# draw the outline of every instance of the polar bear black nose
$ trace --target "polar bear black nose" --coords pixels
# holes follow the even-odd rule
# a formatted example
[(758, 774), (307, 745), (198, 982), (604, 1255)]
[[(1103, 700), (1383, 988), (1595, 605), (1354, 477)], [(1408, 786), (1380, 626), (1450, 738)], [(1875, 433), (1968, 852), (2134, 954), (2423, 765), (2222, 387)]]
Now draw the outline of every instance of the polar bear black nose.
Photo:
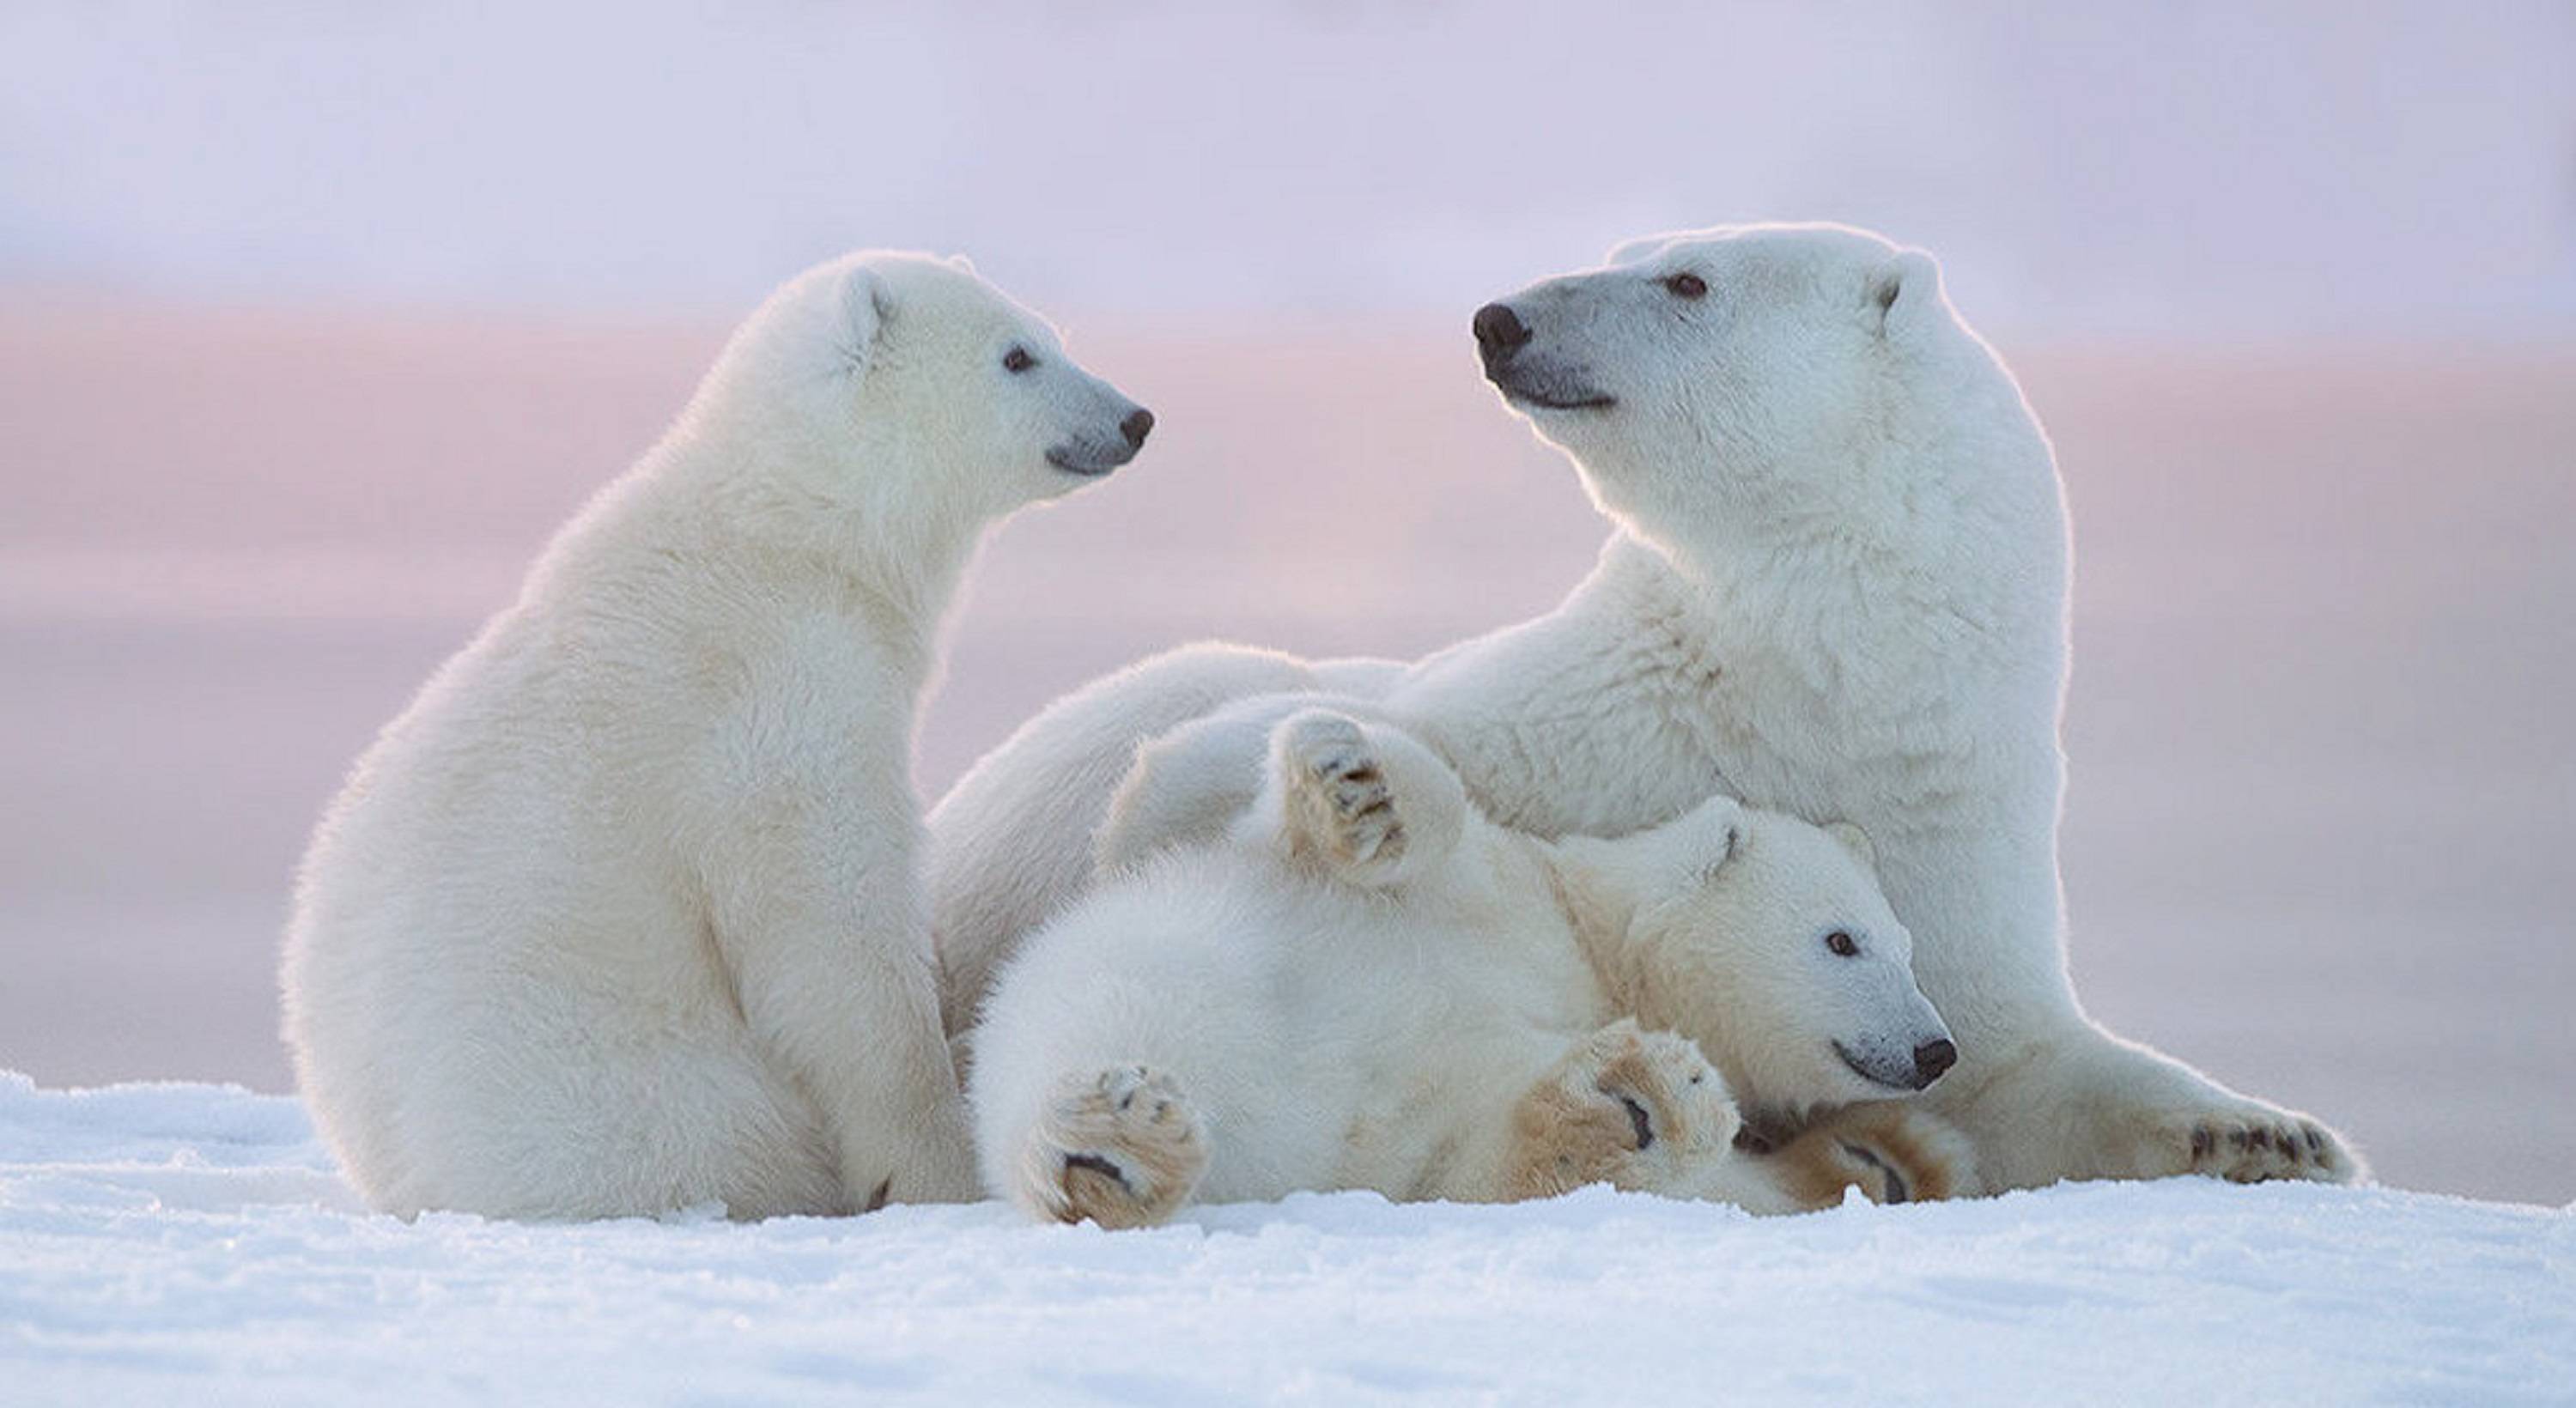
[(1957, 1049), (1951, 1040), (1943, 1038), (1921, 1044), (1915, 1049), (1914, 1056), (1919, 1088), (1928, 1086), (1954, 1065), (1957, 1058)]
[(1512, 309), (1502, 303), (1491, 303), (1479, 309), (1474, 315), (1472, 325), (1482, 358), (1488, 366), (1498, 365), (1531, 340), (1533, 334)]
[(1119, 423), (1121, 433), (1131, 449), (1141, 449), (1155, 423), (1155, 418), (1149, 410), (1138, 408)]

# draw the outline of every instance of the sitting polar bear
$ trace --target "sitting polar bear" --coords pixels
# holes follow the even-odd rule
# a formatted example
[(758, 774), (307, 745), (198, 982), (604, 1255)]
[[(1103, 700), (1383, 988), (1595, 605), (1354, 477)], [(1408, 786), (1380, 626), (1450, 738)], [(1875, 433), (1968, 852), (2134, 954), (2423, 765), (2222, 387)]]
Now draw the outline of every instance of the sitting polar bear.
[(734, 1216), (847, 1212), (888, 1200), (974, 1197), (973, 1150), (937, 1010), (936, 981), (913, 859), (919, 822), (908, 772), (912, 722), (951, 592), (986, 523), (1085, 483), (1132, 458), (1152, 425), (1146, 411), (1069, 361), (1049, 327), (955, 262), (864, 252), (812, 269), (781, 288), (733, 337), (673, 430), (555, 538), (521, 592), (382, 734), (322, 821), (303, 868), (283, 962), (285, 1035), (317, 1126), (372, 1206), (404, 1214), (437, 1207), (513, 1217), (607, 1217), (720, 1201)]
[[(2317, 1122), (2229, 1091), (2180, 1063), (2105, 1033), (2077, 1005), (2067, 972), (2055, 847), (2064, 770), (2057, 725), (2066, 673), (2068, 536), (2053, 455), (2011, 375), (1950, 307), (1930, 257), (1840, 226), (1755, 226), (1647, 239), (1617, 250), (1606, 267), (1546, 280), (1478, 312), (1473, 323), (1488, 377), (1543, 438), (1565, 450), (1615, 530), (1594, 573), (1553, 612), (1407, 666), (1370, 660), (1317, 664), (1241, 647), (1198, 645), (1139, 664), (1060, 700), (981, 761), (932, 812), (930, 886), (952, 1030), (1020, 939), (1091, 884), (1094, 842), (1141, 744), (1176, 737), (1227, 703), (1274, 692), (1324, 690), (1361, 696), (1444, 755), (1496, 822), (1538, 834), (1616, 834), (1666, 821), (1715, 792), (1812, 819), (1848, 818), (1874, 838), (1887, 897), (1915, 934), (1921, 983), (1959, 1032), (1963, 1065), (1926, 1098), (1973, 1139), (1980, 1176), (1998, 1186), (2201, 1172), (2236, 1178), (2357, 1178), (2358, 1158)], [(1185, 834), (1209, 835), (1258, 785), (1258, 752), (1215, 753), (1234, 799), (1174, 817)], [(1738, 1090), (1760, 1118), (1772, 1092)]]
[(1370, 1188), (1395, 1198), (1509, 1202), (1595, 1182), (1733, 1202), (1762, 1213), (1828, 1205), (1853, 1183), (1883, 1201), (1966, 1192), (1969, 1176), (1959, 1143), (1934, 1121), (1888, 1105), (1810, 1132), (1771, 1159), (1736, 1152), (1737, 1117), (1723, 1082), (1700, 1054), (1816, 1103), (1878, 1099), (1931, 1085), (1957, 1053), (1909, 968), (1911, 941), (1877, 890), (1861, 835), (1714, 800), (1665, 825), (1615, 841), (1538, 841), (1497, 827), (1475, 812), (1453, 770), (1400, 731), (1310, 707), (1272, 728), (1260, 798), (1220, 841), (1147, 857), (1034, 936), (998, 979), (973, 1045), (972, 1101), (987, 1186), (1037, 1216), (1120, 1227), (1159, 1223), (1186, 1201), (1270, 1200), (1300, 1189)]

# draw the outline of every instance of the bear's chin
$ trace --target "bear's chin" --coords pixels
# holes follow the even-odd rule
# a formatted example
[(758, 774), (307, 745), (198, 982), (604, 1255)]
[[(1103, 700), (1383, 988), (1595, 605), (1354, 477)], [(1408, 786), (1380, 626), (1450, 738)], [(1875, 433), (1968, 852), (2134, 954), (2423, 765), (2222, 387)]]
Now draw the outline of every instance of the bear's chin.
[(1568, 413), (1602, 411), (1614, 408), (1618, 403), (1616, 398), (1604, 393), (1595, 393), (1564, 399), (1554, 399), (1513, 391), (1507, 388), (1505, 394), (1509, 403), (1526, 410)]
[(1572, 369), (1516, 363), (1488, 372), (1488, 378), (1512, 407), (1531, 412), (1603, 412), (1619, 404), (1616, 397), (1592, 384), (1581, 372)]

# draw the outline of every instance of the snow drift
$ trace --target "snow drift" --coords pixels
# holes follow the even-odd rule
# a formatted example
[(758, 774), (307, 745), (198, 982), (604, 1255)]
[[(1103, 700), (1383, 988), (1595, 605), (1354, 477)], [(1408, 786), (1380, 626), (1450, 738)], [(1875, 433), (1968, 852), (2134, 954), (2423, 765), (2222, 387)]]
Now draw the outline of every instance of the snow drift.
[(9, 1402), (649, 1402), (898, 1399), (1034, 1402), (1755, 1400), (1769, 1402), (2566, 1402), (2576, 1397), (2576, 1213), (2373, 1189), (2173, 1183), (2071, 1186), (1977, 1202), (1840, 1210), (1780, 1220), (1598, 1189), (1520, 1207), (1397, 1206), (1357, 1193), (1199, 1210), (1185, 1223), (1141, 1234), (1027, 1225), (999, 1205), (895, 1208), (863, 1219), (730, 1224), (711, 1216), (537, 1227), (434, 1214), (409, 1224), (360, 1210), (292, 1099), (189, 1083), (46, 1091), (14, 1073), (0, 1080), (0, 1393)]

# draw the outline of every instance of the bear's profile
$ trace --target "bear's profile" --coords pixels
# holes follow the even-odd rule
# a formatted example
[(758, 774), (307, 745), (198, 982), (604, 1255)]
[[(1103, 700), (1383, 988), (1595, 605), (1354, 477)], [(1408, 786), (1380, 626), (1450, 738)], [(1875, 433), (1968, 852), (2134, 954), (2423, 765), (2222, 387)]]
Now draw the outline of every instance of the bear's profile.
[[(1545, 280), (1477, 312), (1472, 325), (1488, 378), (1545, 439), (1567, 452), (1614, 531), (1594, 572), (1553, 612), (1401, 667), (1205, 644), (1145, 661), (1060, 700), (978, 763), (932, 812), (930, 887), (952, 1025), (1025, 934), (1092, 884), (1091, 849), (1136, 754), (1251, 696), (1313, 689), (1360, 695), (1445, 756), (1496, 822), (1542, 835), (1622, 833), (1674, 818), (1715, 792), (1813, 820), (1850, 819), (1876, 841), (1887, 898), (1916, 935), (1920, 980), (1958, 1031), (1963, 1065), (1926, 1098), (1974, 1139), (1980, 1175), (1999, 1186), (2201, 1172), (2236, 1178), (2358, 1178), (2358, 1156), (2318, 1122), (2228, 1090), (2179, 1062), (2109, 1035), (2077, 1004), (2067, 972), (2056, 840), (2065, 769), (2057, 732), (2067, 664), (2068, 539), (2052, 450), (2009, 372), (1952, 309), (1930, 256), (1842, 226), (1749, 226), (1646, 239), (1616, 251), (1606, 266)], [(1258, 746), (1231, 749), (1197, 747), (1233, 795), (1189, 787), (1186, 810), (1134, 797), (1153, 823), (1204, 836), (1258, 786)]]
[(969, 1199), (977, 1188), (970, 1141), (943, 1033), (916, 865), (919, 824), (908, 768), (912, 724), (950, 596), (986, 524), (1092, 480), (1133, 457), (1151, 416), (1069, 360), (1049, 326), (952, 261), (864, 252), (810, 270), (777, 291), (734, 335), (673, 429), (554, 538), (511, 605), (444, 666), (366, 753), (320, 825), (303, 865), (283, 961), (284, 1032), (318, 1128), (373, 1207), (559, 1218), (648, 1213), (715, 1201), (737, 1216), (848, 1212), (887, 1200)]
[(971, 1093), (988, 1187), (1036, 1216), (1120, 1227), (1159, 1223), (1187, 1201), (1271, 1200), (1297, 1190), (1370, 1188), (1395, 1198), (1512, 1202), (1598, 1181), (1779, 1212), (1827, 1204), (1855, 1184), (1879, 1200), (1945, 1196), (1971, 1187), (1965, 1157), (1936, 1121), (1887, 1105), (1819, 1129), (1762, 1159), (1735, 1150), (1738, 1117), (1718, 1069), (1753, 1070), (1804, 1106), (1907, 1095), (1935, 1081), (1956, 1055), (1947, 1030), (1909, 972), (1910, 939), (1878, 893), (1862, 838), (1716, 799), (1671, 823), (1617, 840), (1534, 841), (1479, 816), (1452, 769), (1399, 730), (1328, 709), (1300, 708), (1269, 730), (1260, 796), (1222, 838), (1143, 857), (1032, 937), (999, 979), (973, 1042)]

